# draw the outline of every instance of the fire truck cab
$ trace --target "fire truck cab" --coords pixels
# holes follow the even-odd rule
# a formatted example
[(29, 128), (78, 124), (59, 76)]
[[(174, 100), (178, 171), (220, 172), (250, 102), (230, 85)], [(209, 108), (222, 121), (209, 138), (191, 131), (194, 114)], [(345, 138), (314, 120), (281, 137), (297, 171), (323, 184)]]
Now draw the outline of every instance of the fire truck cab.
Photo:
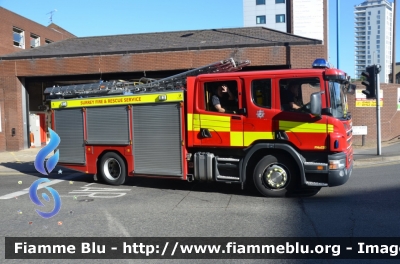
[[(186, 78), (185, 90), (166, 90), (139, 94), (70, 99), (56, 99), (51, 101), (53, 128), (61, 138), (59, 149), (59, 164), (83, 172), (96, 174), (107, 183), (116, 185), (123, 184), (127, 176), (136, 176), (203, 181), (215, 181), (240, 184), (253, 183), (261, 194), (267, 196), (316, 195), (322, 187), (338, 186), (346, 183), (352, 173), (353, 161), (351, 117), (347, 105), (346, 93), (350, 92), (349, 78), (344, 72), (330, 67), (325, 60), (316, 60), (311, 69), (293, 69), (203, 74)], [(219, 112), (215, 106), (217, 96), (223, 106), (225, 112)], [(222, 93), (218, 90), (222, 85), (227, 86), (229, 92)]]

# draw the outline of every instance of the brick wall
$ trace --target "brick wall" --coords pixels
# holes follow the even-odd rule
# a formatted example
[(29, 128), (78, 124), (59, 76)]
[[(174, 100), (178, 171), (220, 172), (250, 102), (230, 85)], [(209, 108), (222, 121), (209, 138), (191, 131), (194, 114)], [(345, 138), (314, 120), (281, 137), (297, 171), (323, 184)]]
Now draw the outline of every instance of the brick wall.
[(4, 97), (5, 93), (4, 88), (0, 88), (0, 122), (1, 126), (0, 137), (0, 151), (2, 151), (6, 150), (6, 146), (5, 133), (6, 135), (5, 128), (5, 112), (4, 101), (5, 103)]
[[(69, 33), (64, 30), (58, 30), (58, 32), (50, 28), (37, 23), (21, 16), (1, 7), (0, 8), (0, 55), (23, 51), (24, 49), (18, 48), (13, 45), (13, 26), (23, 30), (25, 35), (25, 49), (30, 49), (30, 34), (32, 33), (40, 37), (40, 46), (45, 45), (45, 38), (54, 42), (69, 38), (76, 37)], [(50, 25), (54, 28), (59, 28), (55, 25)]]
[[(400, 111), (397, 111), (397, 107), (399, 99), (398, 96), (397, 88), (400, 88), (400, 84), (380, 84), (380, 86), (383, 91), (383, 107), (380, 108), (381, 124), (381, 141), (387, 141), (400, 136)], [(348, 99), (349, 109), (352, 114), (353, 126), (362, 126), (364, 125), (368, 127), (368, 134), (366, 137), (366, 143), (377, 143), (377, 128), (376, 107), (355, 107), (355, 95), (348, 95)], [(362, 140), (362, 136), (354, 136), (353, 144), (360, 145)], [(357, 89), (363, 90), (366, 88), (359, 83), (357, 83)]]
[[(9, 150), (19, 150), (23, 148), (23, 131), (21, 89), (21, 84), (17, 77), (0, 77), (0, 81), (1, 85), (0, 91), (3, 95), (0, 99), (2, 110), (2, 118), (1, 116), (3, 126), (2, 127), (2, 132), (0, 132), (0, 151)], [(12, 137), (11, 130), (14, 127), (16, 131), (16, 135)]]

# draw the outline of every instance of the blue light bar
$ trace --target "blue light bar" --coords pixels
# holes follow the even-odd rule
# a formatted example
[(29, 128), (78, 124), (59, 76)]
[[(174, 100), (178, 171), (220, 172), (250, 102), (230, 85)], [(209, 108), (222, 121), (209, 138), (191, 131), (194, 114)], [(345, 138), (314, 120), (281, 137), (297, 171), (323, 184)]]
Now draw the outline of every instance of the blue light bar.
[(312, 65), (312, 68), (324, 68), (328, 69), (332, 67), (331, 66), (329, 62), (322, 58), (319, 58), (315, 60)]

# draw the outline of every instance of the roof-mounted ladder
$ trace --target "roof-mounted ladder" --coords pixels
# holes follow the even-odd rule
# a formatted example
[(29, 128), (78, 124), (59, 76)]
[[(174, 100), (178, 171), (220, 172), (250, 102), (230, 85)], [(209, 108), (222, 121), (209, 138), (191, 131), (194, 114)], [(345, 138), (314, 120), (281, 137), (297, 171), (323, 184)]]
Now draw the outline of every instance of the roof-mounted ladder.
[(236, 61), (232, 58), (220, 61), (172, 76), (158, 80), (142, 78), (139, 82), (135, 82), (116, 80), (96, 83), (92, 83), (55, 87), (45, 88), (44, 93), (47, 99), (78, 98), (77, 97), (107, 96), (114, 95), (131, 94), (149, 92), (154, 92), (166, 90), (171, 90), (184, 89), (186, 85), (186, 78), (190, 76), (196, 76), (202, 74), (217, 73), (232, 72), (240, 70), (245, 66), (249, 65), (251, 61)]

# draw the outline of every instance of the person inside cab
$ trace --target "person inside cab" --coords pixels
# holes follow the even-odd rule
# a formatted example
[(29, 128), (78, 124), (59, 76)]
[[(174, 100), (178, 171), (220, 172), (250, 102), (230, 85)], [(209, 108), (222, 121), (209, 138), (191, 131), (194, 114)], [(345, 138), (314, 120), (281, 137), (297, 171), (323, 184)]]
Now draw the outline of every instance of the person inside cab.
[(294, 110), (298, 110), (302, 108), (303, 107), (303, 103), (300, 96), (300, 84), (296, 82), (292, 82), (288, 84), (288, 89), (282, 93), (281, 98), (281, 102), (283, 110), (288, 110), (286, 111)]
[(237, 101), (235, 97), (231, 92), (226, 84), (219, 85), (215, 93), (211, 98), (211, 101), (215, 111), (223, 113), (235, 113), (235, 109), (234, 109), (237, 105)]

